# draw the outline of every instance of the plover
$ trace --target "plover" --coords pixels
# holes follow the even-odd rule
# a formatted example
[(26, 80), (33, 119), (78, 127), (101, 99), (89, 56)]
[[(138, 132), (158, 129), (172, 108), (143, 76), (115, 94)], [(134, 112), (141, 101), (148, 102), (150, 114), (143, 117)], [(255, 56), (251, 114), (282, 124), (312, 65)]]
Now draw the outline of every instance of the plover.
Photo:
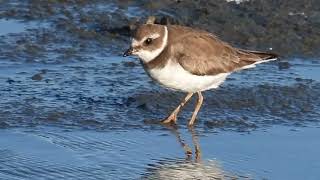
[(245, 69), (255, 67), (255, 65), (277, 59), (277, 55), (272, 53), (245, 50), (233, 47), (227, 43), (222, 41), (213, 34), (202, 30), (197, 30), (189, 27), (174, 25), (162, 25), (150, 23), (146, 23), (137, 28), (132, 39), (131, 47), (124, 53), (124, 56), (135, 55), (139, 57), (144, 69), (150, 77), (161, 85), (167, 88), (188, 93), (185, 97), (169, 116), (162, 121), (164, 123), (177, 123), (177, 116), (181, 109), (195, 93), (199, 96), (193, 113), (188, 125), (192, 126), (203, 102), (202, 92), (208, 90), (218, 88), (225, 80), (227, 76), (234, 72)]

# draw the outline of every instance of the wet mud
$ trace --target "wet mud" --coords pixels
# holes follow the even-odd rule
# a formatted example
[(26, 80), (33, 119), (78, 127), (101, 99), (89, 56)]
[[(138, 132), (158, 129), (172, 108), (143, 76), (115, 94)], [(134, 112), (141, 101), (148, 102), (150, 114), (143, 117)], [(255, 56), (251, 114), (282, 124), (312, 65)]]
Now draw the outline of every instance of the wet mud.
[[(56, 179), (61, 178), (72, 179), (80, 177), (84, 179), (160, 179), (164, 177), (175, 179), (182, 176), (187, 178), (246, 179), (297, 179), (318, 177), (319, 161), (316, 150), (319, 145), (316, 140), (320, 123), (320, 85), (319, 36), (320, 28), (318, 19), (319, 3), (315, 1), (248, 1), (240, 3), (221, 1), (107, 1), (77, 1), (63, 0), (44, 1), (34, 0), (26, 1), (2, 0), (0, 6), (0, 179)], [(194, 108), (195, 98), (187, 105), (179, 116), (176, 128), (182, 133), (177, 133), (157, 123), (175, 108), (185, 94), (164, 89), (152, 81), (145, 73), (138, 59), (120, 57), (129, 42), (130, 33), (150, 15), (156, 15), (158, 23), (182, 24), (205, 29), (215, 33), (223, 39), (239, 47), (252, 49), (267, 50), (271, 48), (282, 56), (281, 60), (259, 65), (256, 68), (233, 73), (219, 89), (204, 92), (204, 105), (199, 113), (195, 128), (202, 154), (201, 161), (194, 161), (194, 142), (186, 125)], [(183, 146), (188, 144), (193, 153), (190, 159)], [(260, 147), (266, 147), (263, 152)], [(306, 169), (307, 173), (301, 172)]]
[[(146, 123), (150, 120), (159, 120), (163, 118), (177, 105), (184, 94), (164, 89), (151, 81), (136, 60), (128, 59), (124, 60), (119, 57), (103, 57), (85, 62), (52, 65), (28, 63), (24, 65), (6, 62), (1, 64), (1, 104), (0, 117), (3, 127), (18, 127), (44, 125), (49, 125), (73, 128), (84, 128), (106, 130), (115, 129), (148, 128), (159, 128), (159, 126)], [(261, 65), (255, 69), (239, 72), (232, 75), (220, 89), (204, 92), (205, 101), (198, 118), (197, 126), (209, 130), (229, 128), (242, 131), (251, 130), (260, 127), (278, 124), (298, 125), (302, 126), (313, 122), (319, 122), (319, 108), (320, 86), (318, 76), (320, 64), (308, 62), (296, 61), (291, 60), (291, 68), (284, 70), (279, 70), (277, 63)], [(182, 112), (178, 120), (179, 125), (185, 126), (193, 109), (195, 99), (192, 100)]]
[[(61, 1), (46, 1), (34, 0), (22, 1), (1, 1), (0, 18), (12, 18), (27, 22), (34, 21), (42, 23), (48, 23), (46, 27), (33, 29), (15, 38), (10, 37), (10, 41), (1, 39), (1, 43), (5, 48), (1, 48), (1, 54), (5, 54), (13, 60), (22, 60), (48, 62), (66, 61), (89, 58), (88, 53), (95, 53), (104, 55), (118, 52), (117, 50), (125, 47), (128, 41), (128, 37), (138, 24), (144, 22), (149, 15), (157, 16), (157, 23), (186, 25), (207, 30), (214, 33), (219, 37), (233, 45), (243, 48), (263, 50), (267, 51), (271, 50), (285, 57), (319, 57), (320, 31), (320, 4), (317, 0), (305, 1), (296, 0), (286, 1), (245, 1), (241, 3), (222, 1), (163, 1), (157, 2), (145, 0), (141, 1), (131, 1), (115, 0), (103, 1), (99, 0), (91, 1), (84, 0), (80, 1), (65, 0)], [(55, 54), (56, 58), (46, 57), (48, 53)]]

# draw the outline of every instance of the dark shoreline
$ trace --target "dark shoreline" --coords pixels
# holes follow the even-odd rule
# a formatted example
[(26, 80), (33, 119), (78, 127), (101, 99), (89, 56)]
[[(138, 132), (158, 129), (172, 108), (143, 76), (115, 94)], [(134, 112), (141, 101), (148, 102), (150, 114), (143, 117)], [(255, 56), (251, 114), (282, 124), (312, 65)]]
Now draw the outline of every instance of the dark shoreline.
[[(94, 1), (83, 0), (75, 2), (70, 0), (59, 0), (46, 2), (38, 0), (32, 0), (22, 3), (15, 3), (3, 2), (4, 8), (0, 8), (0, 18), (19, 19), (27, 21), (31, 21), (35, 20), (47, 22), (51, 24), (50, 30), (46, 29), (47, 33), (51, 35), (56, 32), (53, 36), (60, 40), (62, 35), (67, 35), (70, 41), (76, 39), (76, 43), (85, 46), (89, 44), (100, 49), (107, 48), (115, 54), (119, 54), (119, 49), (125, 49), (129, 38), (130, 32), (136, 25), (144, 21), (148, 16), (153, 15), (157, 17), (159, 21), (169, 22), (172, 24), (179, 24), (207, 30), (214, 33), (222, 39), (237, 47), (267, 51), (272, 51), (279, 54), (284, 57), (298, 57), (311, 58), (320, 56), (320, 3), (314, 0), (310, 1), (288, 0), (279, 2), (275, 1), (252, 0), (238, 4), (234, 2), (227, 2), (223, 0), (207, 1), (171, 1), (167, 0), (159, 2), (147, 1), (148, 0), (139, 1), (111, 0), (107, 2), (98, 0)], [(78, 48), (73, 51), (80, 51)]]

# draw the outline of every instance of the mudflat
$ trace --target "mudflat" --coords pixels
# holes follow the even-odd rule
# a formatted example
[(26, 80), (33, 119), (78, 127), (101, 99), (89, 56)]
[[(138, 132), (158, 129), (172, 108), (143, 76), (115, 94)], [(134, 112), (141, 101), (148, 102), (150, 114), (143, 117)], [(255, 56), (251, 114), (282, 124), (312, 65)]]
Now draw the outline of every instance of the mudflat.
[[(320, 160), (317, 152), (319, 131), (320, 103), (320, 63), (318, 47), (320, 39), (319, 12), (319, 1), (246, 1), (241, 3), (221, 1), (163, 1), (159, 2), (135, 1), (41, 1), (31, 1), (0, 1), (0, 8), (0, 163), (0, 179), (150, 179), (209, 178), (231, 179), (315, 179), (319, 176)], [(283, 56), (279, 61), (259, 65), (255, 68), (232, 74), (220, 89), (205, 92), (206, 101), (200, 112), (194, 134), (186, 128), (194, 103), (194, 99), (184, 110), (178, 119), (179, 125), (175, 128), (168, 128), (153, 122), (161, 119), (172, 110), (185, 94), (166, 90), (153, 83), (145, 73), (137, 59), (120, 57), (123, 51), (128, 47), (130, 32), (150, 15), (156, 15), (158, 23), (168, 23), (185, 25), (205, 29), (238, 47), (262, 50), (272, 50)], [(201, 159), (187, 158), (180, 142), (186, 143), (194, 152), (194, 145), (198, 143), (201, 150)], [(196, 136), (197, 142), (193, 141)]]

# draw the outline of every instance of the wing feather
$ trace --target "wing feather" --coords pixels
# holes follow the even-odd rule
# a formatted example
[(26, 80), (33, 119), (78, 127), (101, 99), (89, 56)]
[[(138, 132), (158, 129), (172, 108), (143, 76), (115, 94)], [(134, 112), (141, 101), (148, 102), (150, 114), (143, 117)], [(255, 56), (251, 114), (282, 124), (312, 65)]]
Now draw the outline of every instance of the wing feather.
[(193, 74), (198, 75), (214, 75), (222, 73), (226, 73), (238, 70), (245, 66), (255, 63), (259, 61), (277, 57), (275, 54), (273, 54), (255, 51), (250, 51), (234, 48), (228, 44), (220, 40), (211, 34), (202, 31), (200, 32), (191, 32), (176, 40), (172, 44), (170, 48), (173, 56), (176, 61), (186, 70)]

